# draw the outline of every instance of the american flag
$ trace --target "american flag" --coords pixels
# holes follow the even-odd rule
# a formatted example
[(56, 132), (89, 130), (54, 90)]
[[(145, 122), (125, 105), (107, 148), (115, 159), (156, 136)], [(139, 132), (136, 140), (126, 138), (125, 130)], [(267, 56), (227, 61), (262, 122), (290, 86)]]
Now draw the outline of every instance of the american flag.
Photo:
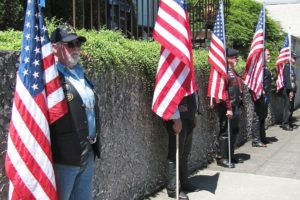
[(5, 165), (6, 173), (9, 179), (9, 199), (58, 199), (54, 174), (52, 163), (52, 157), (50, 141), (49, 123), (53, 122), (63, 115), (67, 112), (67, 107), (57, 70), (54, 65), (54, 59), (48, 34), (41, 11), (41, 7), (37, 4), (37, 0), (28, 0), (25, 18), (24, 28), (19, 68), (17, 72), (15, 93), (13, 102), (12, 113), (8, 138), (8, 144)]
[(227, 96), (226, 81), (227, 77), (226, 58), (226, 51), (224, 26), (223, 3), (221, 3), (216, 18), (212, 35), (210, 47), (209, 52), (208, 60), (211, 66), (210, 72), (210, 76), (208, 86), (208, 96), (216, 100), (226, 100)]
[(287, 35), (284, 42), (283, 46), (280, 52), (276, 62), (276, 67), (277, 77), (276, 84), (277, 90), (279, 90), (284, 86), (283, 83), (283, 73), (284, 65), (285, 63), (290, 61), (291, 57), (291, 49), (290, 40), (290, 36), (288, 33)]
[(153, 35), (155, 40), (159, 42), (162, 46), (160, 56), (156, 77), (155, 89), (153, 98), (152, 109), (159, 116), (166, 120), (170, 118), (178, 107), (178, 105), (184, 96), (194, 93), (196, 89), (196, 84), (194, 78), (194, 73), (192, 49), (191, 37), (189, 23), (186, 1), (184, 0), (161, 0), (155, 26)]
[(247, 87), (252, 91), (254, 99), (255, 100), (259, 99), (263, 92), (263, 79), (264, 57), (264, 38), (265, 32), (264, 34), (265, 18), (265, 12), (264, 8), (262, 8), (260, 14), (258, 22), (256, 29), (252, 42), (249, 55), (248, 56), (246, 64), (246, 69), (243, 76), (244, 82)]

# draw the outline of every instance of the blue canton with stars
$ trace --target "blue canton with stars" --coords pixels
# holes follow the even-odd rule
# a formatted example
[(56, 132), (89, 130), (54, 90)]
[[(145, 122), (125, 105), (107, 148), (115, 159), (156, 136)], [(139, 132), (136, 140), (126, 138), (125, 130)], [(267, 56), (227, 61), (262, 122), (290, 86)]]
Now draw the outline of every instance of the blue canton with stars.
[(176, 2), (177, 2), (186, 12), (187, 8), (186, 0), (173, 0)]
[(220, 9), (218, 11), (215, 22), (214, 27), (214, 28), (213, 32), (215, 36), (219, 38), (222, 42), (223, 44), (224, 42), (224, 30), (223, 26), (224, 28), (223, 18), (222, 11), (223, 13), (222, 5), (220, 5)]
[(41, 9), (37, 4), (36, 0), (27, 0), (27, 7), (24, 26), (22, 45), (21, 52), (21, 58), (19, 67), (18, 74), (24, 85), (33, 97), (40, 93), (44, 89), (44, 85), (42, 63), (41, 47), (46, 44), (50, 42), (48, 34), (41, 11)]
[(256, 32), (260, 30), (260, 29), (264, 30), (264, 19), (265, 15), (264, 12), (264, 8), (262, 8), (260, 12), (260, 15), (256, 29)]
[(288, 33), (286, 37), (282, 48), (288, 48), (289, 46), (289, 36)]

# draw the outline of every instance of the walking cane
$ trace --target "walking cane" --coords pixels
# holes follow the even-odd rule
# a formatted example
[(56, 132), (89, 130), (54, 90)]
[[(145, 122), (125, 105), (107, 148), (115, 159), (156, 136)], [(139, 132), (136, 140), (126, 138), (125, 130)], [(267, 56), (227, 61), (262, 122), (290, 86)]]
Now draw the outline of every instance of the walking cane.
[(228, 118), (228, 149), (229, 153), (227, 154), (229, 154), (228, 159), (229, 157), (228, 163), (229, 161), (229, 168), (231, 168), (231, 144), (230, 129), (230, 121)]
[(176, 137), (176, 200), (179, 200), (179, 135), (177, 132)]

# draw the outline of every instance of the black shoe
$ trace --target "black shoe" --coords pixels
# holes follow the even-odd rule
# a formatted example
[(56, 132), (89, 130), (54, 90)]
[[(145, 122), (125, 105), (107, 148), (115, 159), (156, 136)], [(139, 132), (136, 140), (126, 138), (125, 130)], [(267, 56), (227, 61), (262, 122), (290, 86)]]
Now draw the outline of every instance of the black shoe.
[(267, 145), (261, 142), (252, 142), (252, 147), (267, 147)]
[(231, 163), (229, 166), (229, 162), (228, 159), (222, 159), (224, 158), (217, 160), (217, 165), (227, 168), (234, 168), (235, 167), (234, 163)]
[[(180, 191), (179, 194), (179, 200), (189, 200), (188, 196), (182, 191)], [(176, 198), (176, 191), (167, 191), (169, 197), (172, 198)]]
[(298, 125), (294, 124), (289, 124), (289, 127), (293, 129), (297, 129), (298, 127)]
[(197, 192), (201, 190), (196, 186), (189, 182), (185, 184), (182, 184), (181, 186), (182, 190), (183, 190), (187, 192)]
[(231, 162), (235, 164), (242, 163), (245, 161), (241, 158), (235, 157), (234, 156), (231, 160)]
[(293, 131), (293, 128), (288, 125), (287, 126), (286, 124), (282, 126), (282, 129), (288, 131)]

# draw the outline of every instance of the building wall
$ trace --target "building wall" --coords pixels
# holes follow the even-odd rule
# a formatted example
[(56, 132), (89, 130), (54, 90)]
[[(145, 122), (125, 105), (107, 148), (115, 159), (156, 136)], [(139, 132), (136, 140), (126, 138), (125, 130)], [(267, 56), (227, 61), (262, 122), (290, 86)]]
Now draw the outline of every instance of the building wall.
[(300, 107), (300, 38), (298, 37), (292, 37), (292, 48), (294, 52), (295, 52), (297, 56), (299, 56), (296, 60), (295, 72), (296, 74), (297, 80), (296, 78), (297, 90), (295, 100), (295, 107), (298, 108)]

